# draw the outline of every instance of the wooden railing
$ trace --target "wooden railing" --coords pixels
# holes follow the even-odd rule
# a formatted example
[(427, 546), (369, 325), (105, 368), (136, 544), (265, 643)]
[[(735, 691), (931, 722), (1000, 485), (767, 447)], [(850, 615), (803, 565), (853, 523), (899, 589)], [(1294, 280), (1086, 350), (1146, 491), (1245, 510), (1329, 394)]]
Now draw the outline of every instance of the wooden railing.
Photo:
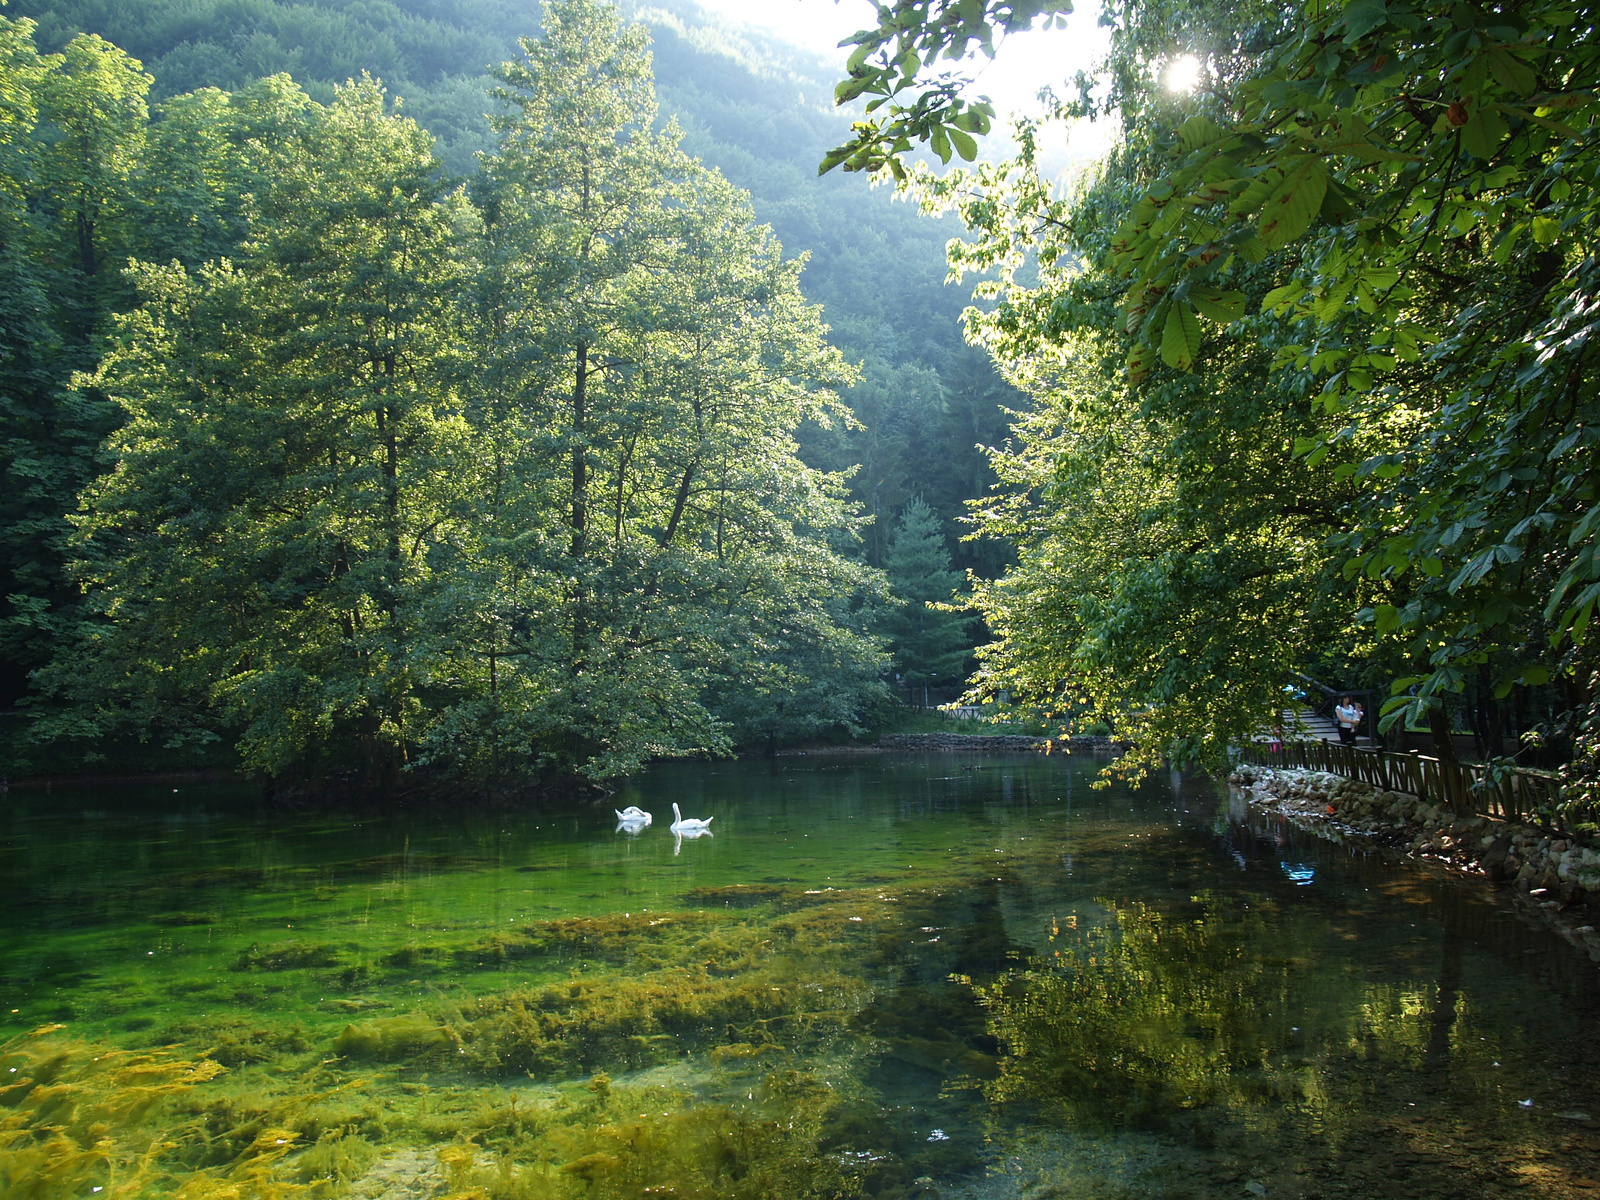
[[(1241, 748), (1242, 760), (1269, 767), (1297, 767), (1325, 771), (1357, 779), (1383, 790), (1410, 793), (1434, 803), (1443, 802), (1458, 811), (1470, 811), (1511, 821), (1525, 820), (1541, 809), (1554, 814), (1561, 800), (1559, 780), (1552, 775), (1525, 770), (1492, 773), (1487, 767), (1474, 764), (1452, 764), (1422, 755), (1392, 753), (1324, 741), (1285, 741), (1278, 747), (1254, 741)], [(1590, 819), (1578, 814), (1563, 814), (1566, 821)]]

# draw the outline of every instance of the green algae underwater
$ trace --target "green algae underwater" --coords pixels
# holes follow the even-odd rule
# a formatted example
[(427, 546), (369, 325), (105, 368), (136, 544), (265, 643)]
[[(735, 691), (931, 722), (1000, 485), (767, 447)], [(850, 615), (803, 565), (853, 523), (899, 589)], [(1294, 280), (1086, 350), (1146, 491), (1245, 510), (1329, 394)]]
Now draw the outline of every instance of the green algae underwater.
[[(1581, 1195), (1599, 1171), (1600, 1124), (1583, 1112), (1600, 1059), (1587, 1037), (1600, 1003), (1596, 967), (1564, 940), (1524, 925), (1488, 891), (1251, 817), (1209, 783), (1176, 777), (1092, 791), (1092, 759), (890, 755), (662, 765), (599, 807), (558, 815), (498, 811), (289, 818), (220, 791), (15, 795), (0, 803), (0, 1192), (4, 1200), (131, 1197), (794, 1198), (1357, 1196)], [(690, 816), (714, 816), (713, 836), (677, 839), (666, 829), (673, 800)], [(656, 813), (652, 827), (629, 832), (610, 818), (627, 803)]]

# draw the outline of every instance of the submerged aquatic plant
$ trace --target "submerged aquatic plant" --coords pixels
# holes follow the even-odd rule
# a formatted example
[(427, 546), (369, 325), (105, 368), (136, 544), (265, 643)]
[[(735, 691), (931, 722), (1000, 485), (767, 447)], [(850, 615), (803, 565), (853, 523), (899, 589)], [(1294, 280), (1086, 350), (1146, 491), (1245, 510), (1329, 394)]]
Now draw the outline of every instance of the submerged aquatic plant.
[[(874, 889), (820, 892), (775, 888), (764, 898), (776, 911), (675, 912), (571, 918), (535, 923), (460, 947), (405, 947), (383, 961), (387, 966), (484, 962), (489, 957), (526, 963), (543, 955), (554, 958), (543, 974), (501, 986), (410, 1013), (380, 1016), (346, 1023), (332, 1042), (333, 1053), (363, 1063), (434, 1065), (499, 1077), (530, 1075), (557, 1081), (603, 1070), (635, 1070), (727, 1044), (818, 1044), (844, 1035), (874, 992), (857, 967), (864, 952), (875, 955), (886, 926), (903, 923), (884, 894)], [(568, 967), (568, 977), (550, 978), (560, 962)]]
[(164, 1055), (96, 1047), (63, 1037), (64, 1025), (48, 1025), (0, 1045), (0, 1189), (7, 1200), (40, 1200), (81, 1195), (91, 1187), (104, 1199), (138, 1195), (160, 1171), (160, 1159), (170, 1147), (150, 1121), (154, 1109), (223, 1073), (225, 1068), (212, 1060), (187, 1061)]
[(623, 979), (614, 975), (576, 976), (562, 983), (504, 989), (425, 1013), (390, 1016), (347, 1024), (333, 1042), (334, 1053), (365, 1062), (408, 1062), (426, 1060), (492, 1076), (527, 1075), (545, 1079), (572, 1078), (596, 1069), (634, 1070), (728, 1043), (796, 1043), (839, 1034), (872, 994), (862, 981), (832, 969), (809, 969), (789, 956), (770, 955), (727, 968), (719, 957)]
[[(193, 1200), (321, 1200), (402, 1187), (481, 1200), (571, 1200), (650, 1195), (746, 1200), (897, 1195), (909, 1187), (908, 1163), (952, 1152), (929, 1144), (907, 1117), (890, 1118), (863, 1077), (876, 1067), (951, 1075), (988, 1073), (992, 1059), (967, 1047), (943, 1016), (938, 1030), (879, 1010), (879, 969), (892, 969), (919, 923), (910, 898), (879, 889), (769, 886), (695, 889), (696, 909), (557, 918), (490, 932), (478, 926), (383, 952), (318, 938), (248, 945), (211, 978), (165, 984), (216, 999), (217, 1010), (161, 1024), (122, 1018), (112, 1027), (126, 1040), (160, 1041), (169, 1051), (98, 1050), (50, 1029), (6, 1046), (31, 1096), (0, 1080), (0, 1195), (37, 1200), (154, 1196)], [(41, 1108), (61, 1081), (70, 1082), (83, 1117), (59, 1127)], [(660, 1067), (672, 1084), (583, 1079), (595, 1071), (630, 1072)], [(359, 970), (370, 995), (349, 995), (345, 977)]]
[[(170, 1194), (177, 1200), (282, 1200), (343, 1194), (339, 1189), (311, 1188), (294, 1180), (282, 1164), (305, 1147), (301, 1130), (263, 1123), (238, 1144), (227, 1145), (219, 1165), (196, 1167), (211, 1141), (195, 1109), (184, 1106), (228, 1070), (213, 1059), (184, 1059), (158, 1052), (144, 1053), (94, 1045), (65, 1036), (65, 1026), (52, 1024), (0, 1045), (0, 1117), (0, 1195), (7, 1200), (60, 1200), (88, 1196), (108, 1200)], [(307, 1097), (290, 1095), (274, 1101), (279, 1115), (289, 1116)]]
[(441, 1171), (453, 1196), (483, 1200), (634, 1200), (642, 1196), (673, 1197), (677, 1200), (844, 1200), (855, 1197), (896, 1195), (892, 1185), (907, 1173), (892, 1153), (858, 1154), (828, 1148), (825, 1128), (842, 1098), (821, 1080), (801, 1072), (779, 1072), (750, 1089), (746, 1103), (694, 1103), (688, 1095), (660, 1088), (618, 1086), (604, 1074), (566, 1092), (544, 1112), (541, 1132), (512, 1156), (468, 1140), (455, 1143), (438, 1151)]
[(292, 941), (264, 948), (254, 943), (239, 953), (233, 965), (234, 970), (243, 971), (254, 970), (281, 971), (315, 967), (329, 967), (339, 965), (342, 960), (341, 948), (323, 944), (310, 944), (298, 941)]
[(292, 1130), (272, 1128), (262, 1131), (235, 1163), (224, 1169), (194, 1173), (180, 1184), (174, 1194), (175, 1200), (287, 1200), (291, 1197), (301, 1197), (308, 1191), (307, 1187), (282, 1178), (278, 1168), (282, 1161), (297, 1150), (298, 1135)]

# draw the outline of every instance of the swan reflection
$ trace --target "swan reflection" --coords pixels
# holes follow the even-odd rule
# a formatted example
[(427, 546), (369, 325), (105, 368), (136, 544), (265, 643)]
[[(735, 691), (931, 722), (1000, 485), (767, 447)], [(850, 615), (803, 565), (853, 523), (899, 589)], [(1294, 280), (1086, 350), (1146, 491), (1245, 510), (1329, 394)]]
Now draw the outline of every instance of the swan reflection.
[(674, 835), (674, 855), (676, 856), (681, 853), (682, 842), (686, 839), (692, 839), (715, 836), (709, 829), (681, 826), (672, 826), (672, 831)]

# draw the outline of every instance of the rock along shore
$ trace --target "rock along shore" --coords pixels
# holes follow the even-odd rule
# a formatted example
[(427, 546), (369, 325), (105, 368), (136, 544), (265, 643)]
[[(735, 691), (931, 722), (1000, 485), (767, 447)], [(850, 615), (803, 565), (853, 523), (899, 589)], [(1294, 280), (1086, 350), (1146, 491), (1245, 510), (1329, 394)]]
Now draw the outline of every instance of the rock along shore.
[(1592, 922), (1600, 922), (1600, 851), (1551, 830), (1474, 814), (1460, 816), (1444, 804), (1435, 805), (1409, 794), (1382, 790), (1358, 780), (1314, 770), (1243, 765), (1227, 778), (1255, 807), (1284, 814), (1297, 823), (1338, 839), (1355, 839), (1391, 849), (1406, 857), (1442, 863), (1453, 870), (1481, 877), (1510, 891), (1549, 923), (1585, 946), (1592, 960), (1600, 963), (1600, 935)]

